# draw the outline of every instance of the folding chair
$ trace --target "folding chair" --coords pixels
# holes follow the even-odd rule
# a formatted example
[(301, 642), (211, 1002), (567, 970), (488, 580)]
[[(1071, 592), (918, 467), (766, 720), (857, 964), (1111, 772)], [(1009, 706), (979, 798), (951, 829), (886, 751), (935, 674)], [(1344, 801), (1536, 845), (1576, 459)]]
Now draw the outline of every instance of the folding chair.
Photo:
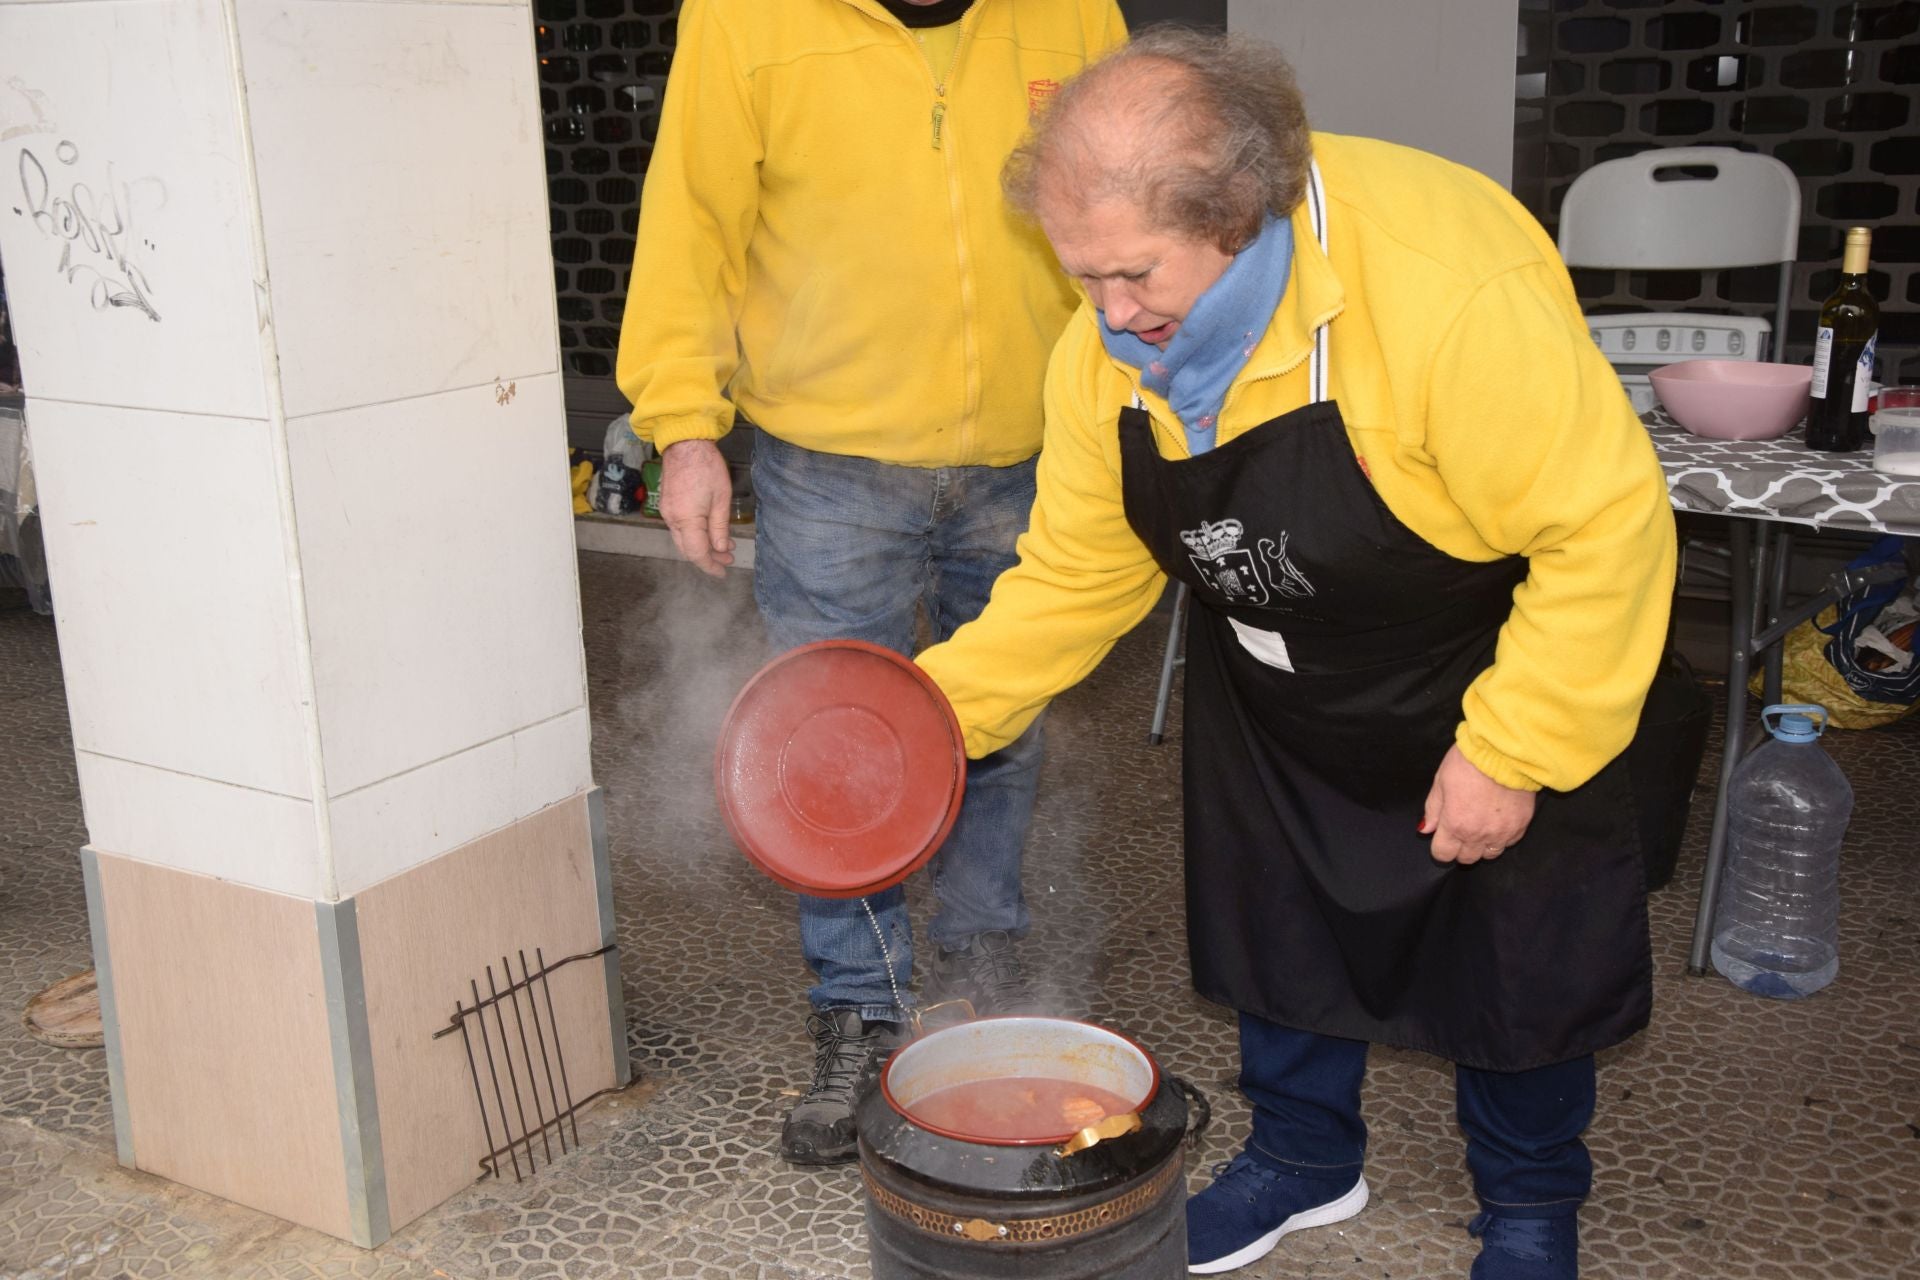
[(1706, 270), (1777, 264), (1779, 272), (1769, 358), (1778, 361), (1784, 349), (1802, 200), (1797, 178), (1785, 164), (1771, 157), (1724, 147), (1688, 147), (1652, 150), (1601, 163), (1580, 174), (1566, 191), (1561, 210), (1557, 245), (1568, 267), (1639, 270)]
[(1150, 745), (1159, 745), (1163, 742), (1170, 701), (1175, 668), (1186, 664), (1182, 650), (1183, 627), (1189, 604), (1189, 588), (1185, 582), (1177, 583), (1167, 640), (1162, 662), (1159, 684), (1148, 740)]
[[(1688, 147), (1650, 150), (1595, 165), (1578, 176), (1563, 197), (1557, 243), (1563, 259), (1570, 268), (1630, 270), (1708, 270), (1767, 265), (1777, 266), (1775, 306), (1767, 349), (1743, 349), (1745, 358), (1781, 360), (1785, 349), (1793, 272), (1800, 228), (1801, 195), (1798, 179), (1784, 163), (1771, 157), (1727, 147)], [(1688, 582), (1691, 570), (1723, 584), (1732, 570), (1698, 561), (1700, 556), (1729, 561), (1730, 550), (1716, 541), (1684, 539), (1675, 594)], [(1623, 351), (1602, 346), (1631, 389), (1645, 369), (1692, 354), (1678, 351)], [(1789, 561), (1790, 544), (1784, 541), (1775, 565), (1782, 575)], [(1645, 318), (1651, 322), (1680, 319), (1663, 313)], [(1629, 315), (1609, 318), (1616, 325), (1634, 320)]]

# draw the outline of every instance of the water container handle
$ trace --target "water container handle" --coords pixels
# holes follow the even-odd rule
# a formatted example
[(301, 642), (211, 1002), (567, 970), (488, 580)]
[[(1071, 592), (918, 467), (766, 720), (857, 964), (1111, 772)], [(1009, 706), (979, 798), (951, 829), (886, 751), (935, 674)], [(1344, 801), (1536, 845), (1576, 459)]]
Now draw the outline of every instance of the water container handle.
[(1786, 715), (1795, 714), (1805, 716), (1814, 726), (1814, 737), (1820, 736), (1829, 726), (1829, 713), (1825, 707), (1817, 704), (1773, 704), (1764, 708), (1760, 714), (1762, 726), (1768, 733), (1778, 736), (1778, 720)]

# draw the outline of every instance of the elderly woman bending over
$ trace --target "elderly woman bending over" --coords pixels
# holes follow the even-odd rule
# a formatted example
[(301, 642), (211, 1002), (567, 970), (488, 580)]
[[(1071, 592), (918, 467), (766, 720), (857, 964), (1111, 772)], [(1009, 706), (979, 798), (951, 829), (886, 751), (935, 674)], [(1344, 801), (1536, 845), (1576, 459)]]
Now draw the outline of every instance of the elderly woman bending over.
[(1046, 387), (1047, 430), (1031, 527), (983, 616), (919, 659), (953, 701), (974, 755), (1001, 747), (1150, 611), (1170, 576), (1191, 589), (1184, 721), (1186, 915), (1196, 990), (1240, 1012), (1241, 1087), (1254, 1107), (1246, 1147), (1188, 1207), (1190, 1271), (1225, 1272), (1266, 1255), (1287, 1232), (1351, 1218), (1367, 1203), (1360, 1093), (1369, 1043), (1415, 1048), (1454, 1061), (1459, 1121), (1480, 1206), (1475, 1280), (1559, 1280), (1576, 1275), (1576, 1214), (1592, 1182), (1583, 1134), (1595, 1106), (1594, 1052), (1630, 1037), (1649, 1019), (1650, 967), (1644, 879), (1623, 759), (1662, 648), (1673, 569), (1673, 524), (1653, 450), (1613, 372), (1592, 344), (1564, 267), (1538, 224), (1495, 183), (1438, 157), (1377, 141), (1309, 132), (1290, 70), (1276, 51), (1249, 41), (1169, 30), (1147, 34), (1066, 85), (1005, 176), (1087, 298), (1053, 354)]

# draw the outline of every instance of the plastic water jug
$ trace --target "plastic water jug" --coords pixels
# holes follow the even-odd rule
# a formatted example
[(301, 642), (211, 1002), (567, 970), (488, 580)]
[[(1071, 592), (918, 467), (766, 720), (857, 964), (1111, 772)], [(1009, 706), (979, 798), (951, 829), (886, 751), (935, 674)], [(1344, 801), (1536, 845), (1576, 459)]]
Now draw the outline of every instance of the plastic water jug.
[(1838, 972), (1838, 858), (1852, 809), (1853, 791), (1841, 770), (1817, 743), (1828, 719), (1821, 706), (1780, 704), (1763, 709), (1761, 723), (1773, 736), (1739, 763), (1729, 783), (1726, 858), (1712, 930), (1711, 955), (1714, 968), (1740, 988), (1762, 996), (1790, 999), (1810, 994), (1830, 983)]

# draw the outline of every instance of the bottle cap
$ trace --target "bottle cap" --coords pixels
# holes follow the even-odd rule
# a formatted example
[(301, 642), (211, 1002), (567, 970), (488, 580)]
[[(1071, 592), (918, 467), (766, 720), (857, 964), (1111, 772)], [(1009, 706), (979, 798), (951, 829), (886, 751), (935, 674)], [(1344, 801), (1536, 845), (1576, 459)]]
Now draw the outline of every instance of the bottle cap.
[(1826, 708), (1816, 704), (1774, 704), (1763, 709), (1761, 716), (1763, 726), (1778, 740), (1791, 743), (1810, 742), (1818, 738), (1826, 726), (1829, 718)]

